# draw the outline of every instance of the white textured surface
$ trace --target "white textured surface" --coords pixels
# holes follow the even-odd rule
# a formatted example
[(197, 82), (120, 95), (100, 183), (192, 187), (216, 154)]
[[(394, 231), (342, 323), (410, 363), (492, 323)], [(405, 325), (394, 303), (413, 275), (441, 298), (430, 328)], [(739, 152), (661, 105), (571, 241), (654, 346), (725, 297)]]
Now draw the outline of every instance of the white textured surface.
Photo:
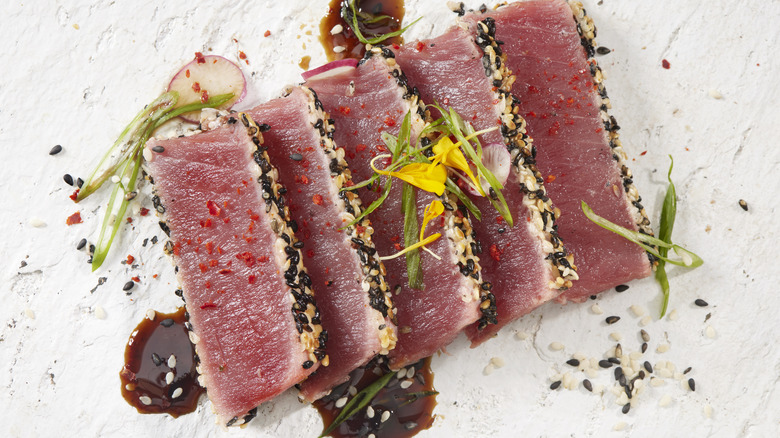
[[(703, 255), (706, 265), (690, 273), (672, 272), (672, 309), (677, 309), (677, 320), (654, 321), (645, 327), (652, 338), (645, 361), (672, 360), (679, 370), (692, 365), (697, 392), (686, 391), (673, 379), (665, 386), (648, 388), (627, 415), (621, 414), (613, 394), (591, 395), (578, 384), (585, 376), (575, 371), (576, 389), (549, 391), (550, 376), (572, 369), (563, 363), (576, 351), (599, 359), (614, 343), (608, 335), (619, 332), (626, 351), (638, 350), (640, 321), (629, 307), (638, 303), (656, 318), (660, 292), (652, 279), (635, 282), (625, 294), (607, 293), (598, 301), (605, 314), (595, 315), (590, 304), (562, 306), (550, 304), (519, 321), (478, 349), (470, 351), (462, 337), (433, 363), (439, 394), (435, 425), (421, 437), (470, 436), (775, 436), (780, 427), (779, 275), (776, 266), (778, 230), (780, 92), (779, 81), (780, 1), (714, 0), (708, 2), (588, 0), (584, 3), (599, 29), (598, 41), (614, 51), (598, 59), (608, 76), (607, 86), (639, 189), (655, 222), (659, 214), (669, 153), (676, 157), (674, 176), (680, 197), (675, 240)], [(198, 50), (237, 59), (239, 49), (246, 53), (251, 64), (241, 64), (250, 81), (247, 106), (275, 96), (283, 85), (299, 81), (298, 60), (308, 53), (314, 67), (324, 60), (316, 38), (318, 21), (326, 9), (325, 1), (136, 1), (71, 0), (66, 2), (5, 0), (0, 20), (0, 37), (5, 47), (0, 73), (0, 149), (5, 154), (0, 221), (2, 227), (0, 295), (0, 436), (317, 436), (321, 423), (313, 408), (299, 404), (291, 391), (262, 406), (248, 429), (225, 432), (216, 427), (207, 401), (195, 413), (179, 418), (138, 415), (120, 396), (118, 374), (127, 337), (148, 308), (171, 312), (177, 304), (171, 264), (162, 253), (162, 244), (141, 248), (142, 239), (161, 234), (152, 215), (127, 226), (103, 268), (94, 275), (75, 245), (83, 236), (94, 241), (105, 194), (75, 206), (61, 177), (65, 173), (84, 176), (133, 115), (162, 91), (170, 76)], [(440, 33), (452, 21), (442, 1), (409, 1), (407, 17), (426, 16), (409, 34), (410, 38)], [(79, 209), (85, 223), (66, 228), (64, 218)], [(127, 297), (121, 286), (136, 274), (142, 279)], [(594, 386), (612, 384), (611, 370), (593, 379)], [(140, 267), (133, 269), (119, 263), (128, 254), (134, 255)], [(482, 373), (495, 356), (507, 364)], [(139, 196), (134, 208), (151, 207), (148, 196)], [(615, 326), (605, 326), (604, 316), (623, 316)], [(698, 296), (711, 303), (705, 310), (692, 305)], [(65, 151), (52, 158), (47, 151), (61, 143)], [(667, 354), (654, 352), (661, 342), (671, 345)], [(736, 204), (742, 197), (750, 204), (747, 213)], [(549, 349), (551, 342), (563, 343), (563, 351)], [(671, 62), (670, 70), (661, 69), (662, 58)], [(707, 325), (715, 330), (714, 338), (706, 337)], [(106, 283), (90, 292), (104, 275)], [(523, 341), (513, 331), (531, 335)], [(672, 403), (660, 407), (667, 394)]]

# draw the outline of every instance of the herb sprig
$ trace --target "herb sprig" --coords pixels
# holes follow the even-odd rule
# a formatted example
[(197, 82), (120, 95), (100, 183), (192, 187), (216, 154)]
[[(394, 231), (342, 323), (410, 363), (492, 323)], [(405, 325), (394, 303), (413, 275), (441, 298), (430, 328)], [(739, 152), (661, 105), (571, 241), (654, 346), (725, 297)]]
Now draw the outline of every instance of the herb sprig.
[(372, 38), (366, 38), (360, 30), (360, 23), (371, 24), (384, 20), (392, 20), (392, 17), (385, 15), (376, 16), (362, 11), (358, 11), (357, 6), (358, 0), (347, 1), (342, 7), (341, 14), (345, 21), (350, 27), (355, 35), (361, 43), (374, 45), (382, 42), (388, 39), (401, 35), (410, 27), (420, 20), (421, 16), (408, 25), (399, 30), (385, 34), (379, 35)]
[(339, 414), (327, 428), (322, 433), (318, 438), (326, 437), (329, 434), (345, 421), (367, 406), (376, 396), (382, 388), (386, 386), (397, 373), (392, 372), (387, 372), (386, 374), (359, 392), (348, 401)]

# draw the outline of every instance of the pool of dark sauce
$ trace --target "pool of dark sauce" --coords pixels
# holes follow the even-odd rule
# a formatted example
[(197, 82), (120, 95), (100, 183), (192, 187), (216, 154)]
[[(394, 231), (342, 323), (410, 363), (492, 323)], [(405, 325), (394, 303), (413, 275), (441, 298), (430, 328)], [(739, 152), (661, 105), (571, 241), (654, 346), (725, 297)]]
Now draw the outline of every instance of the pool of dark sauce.
[[(364, 409), (358, 412), (331, 432), (329, 436), (336, 438), (363, 437), (373, 434), (378, 438), (402, 438), (411, 437), (431, 426), (433, 422), (433, 410), (436, 404), (433, 382), (434, 375), (430, 368), (430, 357), (406, 368), (406, 372), (414, 366), (414, 375), (405, 374), (403, 378), (393, 377), (389, 382)], [(327, 396), (313, 403), (323, 418), (324, 428), (331, 424), (341, 411), (336, 405), (340, 398), (352, 399), (351, 386), (358, 392), (388, 372), (385, 366), (369, 364), (367, 367), (358, 369), (351, 373), (349, 381), (337, 387)], [(374, 412), (368, 411), (369, 406)]]
[[(169, 314), (157, 313), (152, 320), (145, 318), (136, 328), (131, 335), (125, 349), (125, 364), (120, 373), (122, 395), (128, 403), (144, 414), (165, 413), (175, 417), (192, 412), (196, 409), (199, 397), (205, 391), (197, 382), (195, 351), (184, 324), (186, 320), (184, 307), (180, 307), (177, 312)], [(169, 384), (166, 380), (167, 373), (172, 373), (173, 379)]]
[[(350, 58), (361, 59), (365, 52), (365, 47), (356, 37), (350, 27), (340, 14), (343, 5), (348, 5), (345, 0), (330, 0), (328, 14), (320, 21), (320, 40), (324, 48), (329, 61)], [(357, 0), (357, 11), (377, 17), (384, 15), (391, 17), (374, 22), (366, 22), (371, 20), (358, 20), (361, 32), (365, 38), (369, 39), (375, 36), (390, 33), (401, 29), (405, 10), (403, 0)], [(380, 44), (386, 45), (403, 43), (402, 36), (388, 38)], [(342, 25), (343, 31), (334, 35), (330, 31), (337, 25)], [(334, 53), (333, 48), (341, 45), (346, 49), (340, 53)]]

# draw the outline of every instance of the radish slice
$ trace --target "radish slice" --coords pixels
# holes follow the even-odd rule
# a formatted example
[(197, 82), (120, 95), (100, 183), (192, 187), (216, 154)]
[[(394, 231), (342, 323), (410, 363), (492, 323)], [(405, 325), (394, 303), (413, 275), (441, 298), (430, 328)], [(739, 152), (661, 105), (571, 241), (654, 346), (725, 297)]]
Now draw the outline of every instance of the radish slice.
[[(195, 59), (180, 69), (174, 76), (168, 86), (168, 91), (175, 91), (179, 93), (178, 107), (200, 101), (205, 102), (211, 96), (232, 93), (236, 96), (218, 108), (227, 109), (239, 102), (245, 97), (247, 91), (245, 78), (240, 68), (234, 63), (223, 57), (215, 55), (209, 55), (205, 56), (197, 51)], [(190, 112), (180, 116), (185, 120), (192, 123), (198, 123), (200, 117), (199, 112)]]
[(322, 79), (340, 74), (354, 69), (357, 67), (358, 63), (357, 59), (347, 58), (345, 59), (337, 60), (308, 71), (301, 74), (302, 78), (306, 81), (313, 78)]
[[(482, 164), (489, 170), (502, 185), (505, 185), (509, 175), (511, 166), (511, 157), (505, 145), (496, 143), (492, 143), (483, 147), (482, 160)], [(489, 193), (490, 185), (485, 179), (480, 177), (480, 182), (485, 193)], [(470, 184), (467, 189), (469, 194), (477, 196), (481, 196)]]

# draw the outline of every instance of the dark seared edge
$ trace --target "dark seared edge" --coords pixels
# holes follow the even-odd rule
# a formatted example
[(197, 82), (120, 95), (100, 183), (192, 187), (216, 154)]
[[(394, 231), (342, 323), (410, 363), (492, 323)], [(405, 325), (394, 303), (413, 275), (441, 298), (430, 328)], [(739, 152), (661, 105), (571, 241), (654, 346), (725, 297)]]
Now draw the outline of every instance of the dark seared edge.
[[(345, 149), (337, 147), (333, 140), (334, 122), (324, 110), (314, 90), (307, 87), (300, 86), (309, 98), (309, 111), (312, 125), (320, 134), (320, 145), (329, 159), (329, 166), (332, 182), (339, 191), (340, 206), (345, 213), (341, 217), (349, 224), (362, 213), (362, 202), (355, 191), (342, 189), (352, 185), (351, 172), (345, 159)], [(389, 317), (391, 321), (395, 321), (395, 311), (391, 298), (391, 293), (385, 279), (386, 270), (378, 255), (371, 236), (374, 230), (368, 217), (364, 217), (361, 221), (348, 227), (344, 230), (359, 258), (364, 277), (361, 282), (364, 291), (368, 294), (370, 306), (382, 315), (382, 319)], [(396, 346), (397, 337), (394, 328), (382, 323), (377, 328), (382, 349), (380, 353), (385, 354)]]
[[(612, 157), (619, 166), (623, 182), (623, 187), (629, 200), (634, 207), (631, 211), (634, 220), (640, 232), (649, 235), (654, 235), (645, 209), (641, 203), (642, 199), (633, 182), (633, 174), (626, 164), (628, 160), (627, 156), (623, 149), (618, 132), (620, 128), (614, 116), (609, 115), (608, 110), (612, 108), (603, 81), (603, 73), (594, 57), (596, 44), (595, 39), (597, 32), (596, 28), (580, 1), (566, 0), (572, 11), (581, 43), (585, 50), (593, 82), (596, 87), (601, 98), (600, 116), (609, 137), (609, 144), (612, 150)], [(651, 263), (656, 264), (656, 258), (648, 252), (648, 257)]]
[(572, 281), (578, 278), (572, 255), (568, 254), (558, 234), (556, 221), (561, 211), (554, 207), (544, 188), (542, 176), (536, 165), (536, 151), (531, 139), (526, 132), (526, 122), (520, 114), (519, 101), (511, 92), (515, 77), (506, 65), (506, 54), (501, 51), (501, 42), (495, 39), (495, 21), (489, 17), (477, 23), (475, 41), (483, 52), (483, 64), (486, 76), (491, 79), (499, 100), (505, 105), (501, 115), (501, 132), (512, 161), (514, 173), (518, 176), (520, 188), (524, 195), (523, 201), (531, 216), (531, 221), (536, 227), (550, 266), (553, 283), (552, 287), (562, 290), (571, 287)]
[[(304, 369), (311, 368), (318, 360), (326, 367), (329, 361), (324, 349), (328, 333), (322, 329), (319, 315), (311, 286), (311, 281), (302, 262), (301, 246), (296, 239), (293, 230), (296, 224), (289, 218), (289, 209), (285, 206), (284, 197), (286, 190), (278, 181), (278, 170), (270, 164), (269, 158), (262, 144), (264, 125), (258, 126), (246, 113), (235, 113), (226, 118), (227, 124), (234, 124), (241, 121), (256, 148), (252, 156), (259, 169), (257, 182), (261, 185), (262, 196), (266, 206), (266, 212), (271, 218), (271, 226), (278, 239), (284, 240), (284, 251), (287, 256), (284, 277), (294, 299), (291, 311), (301, 343), (308, 353), (309, 359), (301, 364)], [(164, 247), (164, 252), (170, 256), (174, 254), (174, 244), (170, 239), (170, 231), (164, 216), (166, 209), (160, 197), (155, 193), (152, 198), (153, 204), (160, 217), (159, 225), (169, 238)], [(185, 327), (188, 331), (190, 340), (196, 348), (195, 361), (199, 375), (198, 382), (202, 387), (207, 389), (201, 374), (199, 355), (197, 354), (199, 338), (189, 320), (189, 312), (185, 311)], [(257, 408), (253, 408), (246, 414), (241, 417), (235, 416), (225, 424), (229, 427), (247, 423), (257, 415)], [(174, 293), (184, 301), (183, 290), (177, 289)], [(174, 269), (178, 273), (178, 265)]]
[[(488, 323), (497, 324), (495, 297), (490, 291), (491, 284), (482, 280), (478, 254), (478, 243), (465, 210), (455, 196), (446, 193), (440, 198), (445, 208), (445, 233), (454, 249), (457, 255), (457, 265), (460, 273), (469, 280), (477, 291), (480, 304), (481, 315), (478, 324), (480, 328), (485, 327)], [(369, 46), (361, 63), (373, 57), (378, 57), (384, 59), (403, 94), (403, 98), (409, 102), (410, 108), (416, 109), (416, 115), (424, 122), (430, 122), (431, 116), (416, 87), (410, 87), (405, 75), (397, 64), (394, 53), (387, 47), (379, 46), (373, 47)], [(424, 137), (420, 139), (423, 146), (428, 146), (433, 139)]]

